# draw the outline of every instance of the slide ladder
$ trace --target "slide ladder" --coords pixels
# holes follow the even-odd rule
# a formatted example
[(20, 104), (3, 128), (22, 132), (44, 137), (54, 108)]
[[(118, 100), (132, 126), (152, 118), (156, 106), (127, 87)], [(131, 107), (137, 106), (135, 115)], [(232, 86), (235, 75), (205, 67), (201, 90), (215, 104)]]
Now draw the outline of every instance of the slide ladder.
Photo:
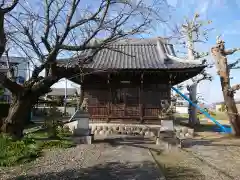
[(199, 106), (191, 101), (191, 100), (177, 89), (178, 88), (172, 87), (173, 90), (187, 101), (190, 103), (188, 104), (190, 104), (196, 108), (209, 119), (213, 122), (220, 128), (222, 132), (226, 133), (230, 133), (231, 132), (231, 128), (227, 128), (225, 127), (216, 120), (207, 112)]

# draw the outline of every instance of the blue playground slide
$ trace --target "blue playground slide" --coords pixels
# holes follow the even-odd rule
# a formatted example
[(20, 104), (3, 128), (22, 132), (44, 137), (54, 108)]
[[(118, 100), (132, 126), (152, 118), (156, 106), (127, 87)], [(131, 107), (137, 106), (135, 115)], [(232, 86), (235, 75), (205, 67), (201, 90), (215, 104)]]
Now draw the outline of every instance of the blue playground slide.
[(190, 103), (188, 104), (190, 104), (196, 108), (203, 114), (213, 122), (220, 128), (221, 132), (227, 133), (231, 133), (231, 128), (227, 127), (224, 126), (217, 121), (212, 117), (211, 116), (211, 115), (199, 106), (191, 101), (188, 97), (181, 93), (177, 88), (173, 87), (172, 88), (173, 90), (187, 101)]

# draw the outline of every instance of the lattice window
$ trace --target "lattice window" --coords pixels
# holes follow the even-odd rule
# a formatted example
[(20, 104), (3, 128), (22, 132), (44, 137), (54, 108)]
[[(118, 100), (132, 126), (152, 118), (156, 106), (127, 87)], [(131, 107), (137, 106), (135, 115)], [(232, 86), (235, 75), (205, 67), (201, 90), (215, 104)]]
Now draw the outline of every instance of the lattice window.
[(137, 88), (130, 88), (126, 89), (126, 104), (129, 105), (134, 105), (139, 104), (139, 89)]
[(113, 104), (119, 104), (124, 103), (125, 95), (124, 89), (114, 89), (116, 90), (112, 90), (112, 98)]

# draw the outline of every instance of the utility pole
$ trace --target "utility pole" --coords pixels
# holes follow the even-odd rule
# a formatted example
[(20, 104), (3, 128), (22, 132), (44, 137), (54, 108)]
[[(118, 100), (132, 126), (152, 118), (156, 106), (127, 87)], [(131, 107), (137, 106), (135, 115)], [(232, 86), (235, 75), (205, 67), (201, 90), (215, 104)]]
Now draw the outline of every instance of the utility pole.
[(64, 104), (64, 115), (66, 115), (67, 99), (67, 80), (65, 77), (65, 91)]

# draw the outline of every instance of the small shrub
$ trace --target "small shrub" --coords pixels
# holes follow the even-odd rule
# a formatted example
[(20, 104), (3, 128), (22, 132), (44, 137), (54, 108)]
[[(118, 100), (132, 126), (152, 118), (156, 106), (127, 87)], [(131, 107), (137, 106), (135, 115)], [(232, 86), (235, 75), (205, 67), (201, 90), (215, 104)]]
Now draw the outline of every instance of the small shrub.
[(69, 128), (70, 127), (67, 127), (59, 126), (58, 131), (58, 137), (62, 138), (65, 137), (69, 137), (73, 134), (72, 133)]
[(59, 119), (62, 115), (62, 113), (55, 107), (57, 106), (54, 106), (50, 108), (46, 115), (45, 122), (45, 126), (48, 130), (48, 134), (50, 138), (58, 138), (58, 133), (59, 129), (61, 129), (63, 125), (59, 120)]
[(22, 140), (14, 141), (13, 139), (6, 135), (2, 134), (0, 134), (0, 166), (9, 166), (14, 165), (18, 163), (27, 162), (32, 160), (39, 156), (41, 153), (41, 152), (36, 142), (32, 139), (25, 138)]
[(48, 141), (44, 141), (40, 142), (40, 148), (43, 149), (59, 148), (68, 148), (73, 147), (76, 145), (72, 142), (67, 140), (50, 140)]

